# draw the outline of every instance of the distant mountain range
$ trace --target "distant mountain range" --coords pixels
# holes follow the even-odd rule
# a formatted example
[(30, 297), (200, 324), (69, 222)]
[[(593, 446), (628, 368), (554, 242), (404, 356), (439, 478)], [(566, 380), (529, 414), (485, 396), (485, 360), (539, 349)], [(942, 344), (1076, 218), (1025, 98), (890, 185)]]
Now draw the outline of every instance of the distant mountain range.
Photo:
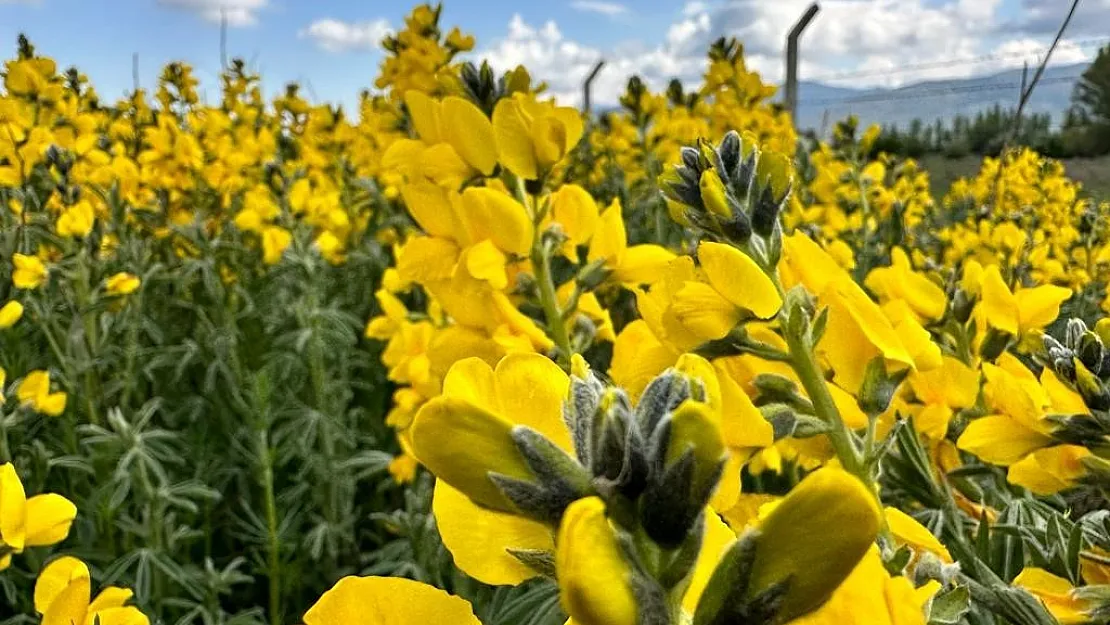
[[(851, 114), (857, 115), (864, 126), (873, 123), (906, 127), (916, 118), (932, 124), (936, 119), (949, 120), (959, 115), (972, 116), (997, 104), (1007, 108), (1016, 108), (1023, 70), (1011, 70), (992, 75), (972, 78), (921, 82), (893, 89), (851, 88), (804, 81), (799, 84), (798, 127), (828, 132), (833, 124)], [(1073, 88), (1087, 65), (1081, 64), (1053, 66), (1046, 69), (1026, 108), (1027, 113), (1050, 113), (1054, 125), (1059, 124), (1068, 108)]]

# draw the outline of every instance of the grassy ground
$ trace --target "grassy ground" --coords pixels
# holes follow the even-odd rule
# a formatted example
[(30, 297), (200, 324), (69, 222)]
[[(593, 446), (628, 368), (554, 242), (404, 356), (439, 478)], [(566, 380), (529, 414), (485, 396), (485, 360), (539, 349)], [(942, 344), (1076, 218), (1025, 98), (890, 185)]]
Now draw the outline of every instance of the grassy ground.
[[(959, 178), (973, 176), (978, 171), (981, 161), (980, 157), (970, 156), (954, 159), (950, 159), (940, 155), (930, 155), (921, 159), (921, 163), (929, 171), (932, 189), (935, 197), (942, 198), (952, 183)], [(1082, 184), (1087, 194), (1099, 200), (1110, 200), (1110, 157), (1097, 157), (1099, 158), (1065, 159), (1064, 163), (1068, 175)]]

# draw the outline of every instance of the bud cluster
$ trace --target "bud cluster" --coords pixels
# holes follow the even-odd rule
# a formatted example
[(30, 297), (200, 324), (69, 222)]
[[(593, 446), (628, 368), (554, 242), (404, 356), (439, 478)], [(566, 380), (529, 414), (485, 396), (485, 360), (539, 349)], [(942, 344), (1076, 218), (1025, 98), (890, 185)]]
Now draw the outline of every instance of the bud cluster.
[(736, 131), (730, 131), (716, 147), (701, 139), (695, 147), (683, 147), (681, 151), (682, 162), (660, 176), (659, 181), (673, 218), (679, 222), (746, 249), (757, 248), (755, 235), (769, 265), (776, 263), (781, 252), (781, 226), (778, 220), (792, 189), (792, 163), (789, 157), (779, 154), (759, 151), (752, 136), (743, 139)]

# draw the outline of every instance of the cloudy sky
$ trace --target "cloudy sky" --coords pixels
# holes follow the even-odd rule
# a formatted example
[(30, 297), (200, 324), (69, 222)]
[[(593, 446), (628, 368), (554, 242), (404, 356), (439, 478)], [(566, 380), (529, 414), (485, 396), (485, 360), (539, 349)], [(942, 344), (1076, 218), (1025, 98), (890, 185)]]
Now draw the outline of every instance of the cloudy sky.
[[(42, 53), (55, 57), (64, 66), (75, 64), (89, 74), (103, 96), (117, 97), (132, 86), (132, 54), (138, 54), (140, 84), (152, 86), (161, 65), (172, 60), (188, 61), (211, 91), (219, 65), (219, 24), (222, 11), (229, 20), (229, 54), (247, 59), (263, 76), (266, 90), (273, 93), (289, 80), (301, 81), (315, 97), (350, 104), (371, 81), (382, 55), (377, 48), (382, 36), (400, 25), (410, 3), (378, 0), (0, 0), (0, 41), (12, 55), (17, 34), (25, 31)], [(597, 58), (608, 62), (596, 84), (597, 101), (612, 104), (630, 75), (639, 74), (657, 86), (674, 76), (694, 81), (701, 74), (707, 43), (722, 35), (735, 35), (744, 42), (750, 65), (775, 83), (781, 78), (783, 38), (811, 0), (552, 0), (520, 2), (515, 0), (448, 0), (441, 24), (459, 26), (478, 37), (478, 45), (471, 57), (488, 59), (499, 70), (523, 63), (569, 103), (577, 102), (580, 83)], [(892, 86), (924, 80), (987, 74), (1035, 60), (1049, 44), (1069, 5), (1069, 0), (822, 0), (822, 10), (803, 39), (801, 77), (843, 84)], [(1091, 58), (1100, 44), (1110, 43), (1110, 0), (1081, 0), (1080, 9), (1053, 63), (1072, 63)]]

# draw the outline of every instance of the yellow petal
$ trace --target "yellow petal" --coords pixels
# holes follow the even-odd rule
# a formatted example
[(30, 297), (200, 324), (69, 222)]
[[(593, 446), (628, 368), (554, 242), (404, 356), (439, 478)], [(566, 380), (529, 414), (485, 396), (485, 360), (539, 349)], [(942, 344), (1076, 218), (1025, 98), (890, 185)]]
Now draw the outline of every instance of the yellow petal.
[(0, 540), (18, 553), (24, 548), (26, 536), (25, 532), (27, 515), (25, 491), (12, 463), (6, 463), (0, 466)]
[(349, 576), (341, 579), (310, 608), (303, 618), (306, 625), (427, 625), (436, 624), (481, 625), (468, 602), (426, 584), (406, 579), (390, 577), (359, 577)]
[(444, 544), (452, 554), (455, 565), (472, 577), (484, 583), (494, 585), (516, 585), (539, 574), (524, 564), (510, 553), (508, 549), (554, 551), (553, 533), (547, 526), (516, 515), (495, 512), (477, 506), (463, 494), (443, 481), (437, 481), (434, 492), (433, 507), (437, 527)]
[(104, 610), (123, 607), (132, 597), (134, 593), (131, 589), (109, 586), (98, 593), (89, 606), (89, 613), (95, 613)]
[(467, 270), (475, 278), (488, 282), (493, 289), (504, 290), (508, 285), (508, 277), (506, 271), (507, 258), (488, 238), (465, 251), (463, 255)]
[(442, 101), (441, 116), (443, 137), (468, 164), (486, 176), (491, 174), (497, 162), (496, 146), (492, 124), (482, 111), (470, 102), (459, 97), (449, 96)]
[(574, 245), (581, 245), (588, 241), (594, 234), (599, 216), (599, 209), (593, 197), (581, 186), (574, 184), (564, 184), (552, 196), (551, 210), (554, 221), (558, 223)]
[(625, 389), (634, 402), (649, 382), (669, 367), (673, 365), (678, 357), (677, 353), (660, 343), (643, 320), (635, 320), (627, 325), (618, 336), (614, 344), (612, 361), (609, 372), (615, 383)]
[(528, 254), (532, 246), (533, 227), (525, 208), (513, 198), (499, 191), (489, 188), (470, 187), (464, 191), (462, 198), (464, 210), (463, 217), (464, 224), (476, 240), (488, 238), (499, 248), (506, 252), (523, 256)]
[(91, 607), (85, 625), (94, 625), (98, 622), (101, 625), (149, 625), (149, 618), (137, 608), (133, 606), (117, 607), (107, 608), (98, 612), (92, 612)]
[(809, 475), (778, 504), (761, 524), (751, 576), (749, 593), (754, 595), (779, 582), (789, 581), (779, 617), (784, 621), (807, 613), (820, 606), (852, 571), (872, 546), (881, 526), (881, 514), (874, 497), (857, 478), (840, 469), (825, 467)]
[(708, 583), (720, 559), (736, 539), (735, 534), (721, 519), (719, 515), (711, 508), (707, 508), (705, 512), (704, 530), (702, 544), (685, 594), (683, 598), (683, 607), (690, 615), (695, 612), (698, 602)]
[(951, 563), (952, 559), (946, 547), (927, 529), (912, 517), (899, 509), (889, 506), (884, 508), (884, 514), (888, 527), (898, 542), (908, 545), (918, 551), (924, 550), (940, 557), (944, 562)]
[(571, 618), (581, 625), (635, 625), (638, 621), (638, 608), (630, 583), (631, 570), (623, 556), (612, 527), (605, 515), (605, 505), (600, 498), (590, 497), (576, 501), (567, 508), (560, 526), (556, 564), (563, 607)]
[(1015, 463), (1034, 451), (1052, 443), (1052, 438), (1027, 428), (1014, 419), (1006, 416), (987, 416), (972, 421), (961, 435), (957, 442), (959, 448), (975, 455), (984, 461), (1004, 466)]
[(1014, 585), (1024, 588), (1039, 598), (1055, 618), (1063, 625), (1077, 625), (1090, 622), (1087, 613), (1089, 607), (1086, 602), (1075, 598), (1073, 586), (1067, 580), (1039, 568), (1031, 567), (1023, 570), (1013, 581)]
[[(64, 556), (49, 563), (40, 573), (35, 585), (34, 600), (36, 611), (45, 615), (58, 603), (58, 614), (68, 607), (79, 606), (79, 612), (73, 612), (74, 622), (83, 623), (86, 610), (89, 601), (90, 589), (89, 570), (83, 562), (70, 556)], [(79, 582), (84, 579), (83, 594)]]
[(20, 383), (16, 393), (19, 401), (25, 404), (34, 402), (37, 397), (48, 394), (50, 386), (50, 377), (49, 372), (42, 370), (36, 370), (27, 374)]
[(526, 354), (510, 354), (498, 363), (495, 374), (501, 414), (511, 419), (516, 423), (528, 426), (538, 431), (565, 451), (572, 452), (573, 446), (569, 432), (562, 417), (562, 406), (570, 387), (569, 377), (559, 366), (543, 355), (530, 353)]
[(430, 145), (438, 143), (443, 140), (441, 136), (440, 104), (424, 93), (417, 90), (410, 90), (405, 92), (404, 97), (405, 104), (409, 111), (415, 129), (421, 140)]
[(561, 123), (564, 129), (562, 150), (563, 154), (569, 153), (580, 141), (584, 131), (584, 125), (581, 113), (576, 109), (572, 107), (556, 107), (552, 113)]
[(616, 264), (621, 258), (627, 248), (627, 236), (622, 214), (622, 209), (619, 200), (615, 200), (612, 204), (601, 213), (595, 233), (590, 242), (588, 254), (588, 261), (605, 260), (610, 262), (606, 264)]
[(62, 541), (67, 537), (72, 523), (76, 516), (77, 511), (75, 505), (63, 496), (56, 494), (45, 494), (32, 497), (26, 503), (27, 526), (26, 533), (26, 546), (43, 546), (52, 545)]
[(433, 399), (420, 408), (411, 426), (413, 450), (419, 461), (438, 477), (465, 493), (478, 504), (497, 510), (511, 511), (515, 508), (488, 477), (491, 472), (522, 480), (534, 479), (511, 436), (512, 422), (467, 401), (451, 397), (439, 397)]
[(1061, 305), (1071, 297), (1072, 290), (1050, 284), (1028, 289), (1020, 289), (1014, 294), (1021, 329), (1026, 330), (1044, 328), (1055, 320), (1059, 315)]
[(504, 166), (519, 177), (529, 180), (538, 178), (538, 166), (531, 139), (531, 120), (527, 118), (519, 102), (520, 94), (510, 98), (503, 98), (496, 104), (492, 117), (492, 121), (499, 159)]
[(405, 244), (397, 258), (397, 270), (400, 277), (406, 282), (413, 282), (426, 285), (431, 282), (443, 280), (451, 277), (460, 253), (459, 248), (451, 241), (443, 238), (415, 236)]
[(1085, 469), (1082, 463), (1084, 457), (1091, 455), (1090, 451), (1084, 447), (1076, 445), (1060, 445), (1035, 451), (1009, 467), (1007, 477), (1009, 482), (1028, 489), (1036, 494), (1044, 496), (1052, 495), (1075, 485), (1077, 480), (1085, 474)]
[(1017, 335), (1019, 330), (1019, 310), (1017, 301), (1003, 280), (998, 265), (992, 265), (984, 271), (981, 286), (982, 296), (981, 305), (983, 312), (991, 326), (1010, 334)]
[(401, 195), (407, 209), (420, 227), (428, 234), (452, 240), (456, 240), (462, 233), (462, 228), (451, 202), (447, 191), (429, 182), (420, 181), (401, 186)]
[(709, 285), (698, 282), (689, 282), (676, 293), (670, 308), (680, 323), (701, 341), (717, 340), (726, 336), (741, 321), (741, 311)]
[(614, 274), (618, 281), (624, 284), (631, 285), (652, 284), (657, 280), (668, 264), (677, 257), (674, 253), (658, 245), (650, 244), (642, 244), (627, 247), (621, 256), (618, 264), (614, 269)]
[(766, 447), (773, 444), (773, 427), (763, 416), (748, 395), (732, 377), (722, 363), (715, 364), (721, 392), (722, 404), (722, 414), (721, 425), (725, 444), (734, 451)]
[(22, 317), (24, 310), (23, 306), (19, 301), (11, 300), (4, 304), (0, 309), (0, 329), (6, 329), (12, 326)]
[(738, 307), (751, 311), (757, 316), (764, 319), (773, 317), (782, 305), (782, 301), (774, 284), (751, 258), (739, 250), (729, 245), (704, 241), (698, 247), (698, 258), (711, 285), (728, 300)]
[(814, 295), (821, 296), (829, 282), (847, 274), (837, 263), (834, 258), (800, 230), (784, 239), (783, 259), (780, 265), (780, 269), (786, 269), (794, 278), (793, 283), (787, 282), (787, 287), (800, 282)]

